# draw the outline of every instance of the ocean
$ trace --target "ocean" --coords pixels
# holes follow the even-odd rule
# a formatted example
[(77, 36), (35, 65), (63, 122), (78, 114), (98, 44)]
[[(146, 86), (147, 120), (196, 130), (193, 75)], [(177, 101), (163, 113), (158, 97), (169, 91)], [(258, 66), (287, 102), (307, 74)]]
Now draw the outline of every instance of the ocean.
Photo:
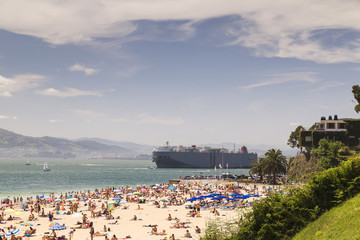
[[(161, 169), (156, 168), (156, 164), (149, 160), (87, 159), (86, 160), (76, 159), (29, 159), (30, 165), (25, 165), (26, 161), (23, 159), (0, 159), (0, 199), (11, 197), (23, 196), (24, 197), (40, 195), (48, 195), (51, 193), (63, 193), (71, 191), (79, 191), (99, 189), (108, 187), (135, 186), (141, 184), (151, 185), (164, 182), (167, 183), (169, 179), (178, 179), (181, 177), (203, 174), (204, 175), (218, 175), (228, 171), (225, 169), (207, 169), (187, 169), (183, 168)], [(241, 174), (248, 175), (248, 169), (228, 169), (230, 173), (239, 175)], [(43, 171), (43, 166), (46, 161), (51, 171)]]

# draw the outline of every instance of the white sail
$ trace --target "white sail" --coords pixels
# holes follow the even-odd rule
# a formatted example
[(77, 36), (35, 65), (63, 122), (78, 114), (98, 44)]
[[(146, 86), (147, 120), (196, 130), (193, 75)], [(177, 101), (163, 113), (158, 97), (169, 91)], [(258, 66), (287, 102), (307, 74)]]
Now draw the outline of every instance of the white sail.
[(44, 164), (44, 169), (42, 170), (46, 171), (50, 171), (50, 169), (48, 167), (47, 163)]

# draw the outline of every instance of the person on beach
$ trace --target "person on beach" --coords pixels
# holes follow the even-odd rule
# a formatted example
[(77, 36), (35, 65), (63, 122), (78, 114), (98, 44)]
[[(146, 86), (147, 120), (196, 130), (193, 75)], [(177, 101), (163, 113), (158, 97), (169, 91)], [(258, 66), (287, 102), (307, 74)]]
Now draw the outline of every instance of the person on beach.
[(117, 240), (117, 238), (115, 234), (114, 234), (112, 238), (110, 239), (113, 240)]
[(188, 238), (192, 238), (191, 234), (190, 234), (189, 230), (186, 230), (186, 232), (184, 236), (184, 237)]
[(131, 220), (130, 218), (130, 221), (136, 221), (137, 220), (137, 216), (135, 214), (134, 216)]
[(55, 240), (57, 236), (55, 230), (52, 230), (52, 232), (49, 237), (51, 238), (49, 239)]
[(94, 235), (95, 231), (94, 233), (94, 228), (93, 225), (90, 229), (90, 236), (91, 240), (93, 240)]
[(172, 234), (169, 239), (170, 240), (175, 240), (175, 238), (174, 234)]
[(195, 232), (199, 234), (201, 233), (201, 232), (200, 228), (197, 226), (196, 225)]

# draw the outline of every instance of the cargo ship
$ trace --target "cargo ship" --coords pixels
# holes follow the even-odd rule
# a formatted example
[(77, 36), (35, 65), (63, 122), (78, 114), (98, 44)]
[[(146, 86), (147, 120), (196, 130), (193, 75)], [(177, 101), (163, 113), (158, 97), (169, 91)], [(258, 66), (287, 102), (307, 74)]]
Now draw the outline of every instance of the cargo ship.
[(257, 153), (249, 153), (246, 147), (244, 146), (236, 150), (230, 150), (223, 148), (197, 147), (194, 145), (187, 147), (181, 145), (179, 146), (170, 146), (167, 141), (166, 145), (154, 149), (152, 155), (153, 160), (158, 168), (250, 168), (252, 163), (257, 160)]

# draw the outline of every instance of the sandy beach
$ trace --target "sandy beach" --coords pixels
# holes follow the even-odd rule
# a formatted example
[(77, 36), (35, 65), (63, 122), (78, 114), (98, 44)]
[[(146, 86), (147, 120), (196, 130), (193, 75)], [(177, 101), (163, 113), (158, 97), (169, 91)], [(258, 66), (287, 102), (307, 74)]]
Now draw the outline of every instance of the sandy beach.
[[(139, 185), (133, 189), (128, 187), (100, 189), (84, 192), (75, 192), (46, 196), (38, 196), (25, 199), (11, 199), (3, 200), (1, 207), (1, 227), (3, 236), (13, 230), (16, 235), (5, 238), (17, 237), (17, 239), (53, 239), (51, 235), (56, 234), (56, 239), (73, 239), (80, 240), (91, 239), (92, 225), (94, 233), (93, 239), (171, 239), (172, 234), (178, 239), (186, 238), (184, 234), (190, 234), (192, 239), (199, 239), (204, 233), (207, 223), (213, 220), (217, 222), (232, 221), (239, 219), (239, 215), (245, 211), (249, 211), (253, 202), (265, 197), (269, 186), (259, 185), (248, 185), (231, 182), (202, 180), (204, 181), (184, 181), (177, 184), (159, 184), (151, 186)], [(51, 231), (51, 227), (65, 228), (67, 229)], [(33, 233), (29, 236), (31, 228)]]

